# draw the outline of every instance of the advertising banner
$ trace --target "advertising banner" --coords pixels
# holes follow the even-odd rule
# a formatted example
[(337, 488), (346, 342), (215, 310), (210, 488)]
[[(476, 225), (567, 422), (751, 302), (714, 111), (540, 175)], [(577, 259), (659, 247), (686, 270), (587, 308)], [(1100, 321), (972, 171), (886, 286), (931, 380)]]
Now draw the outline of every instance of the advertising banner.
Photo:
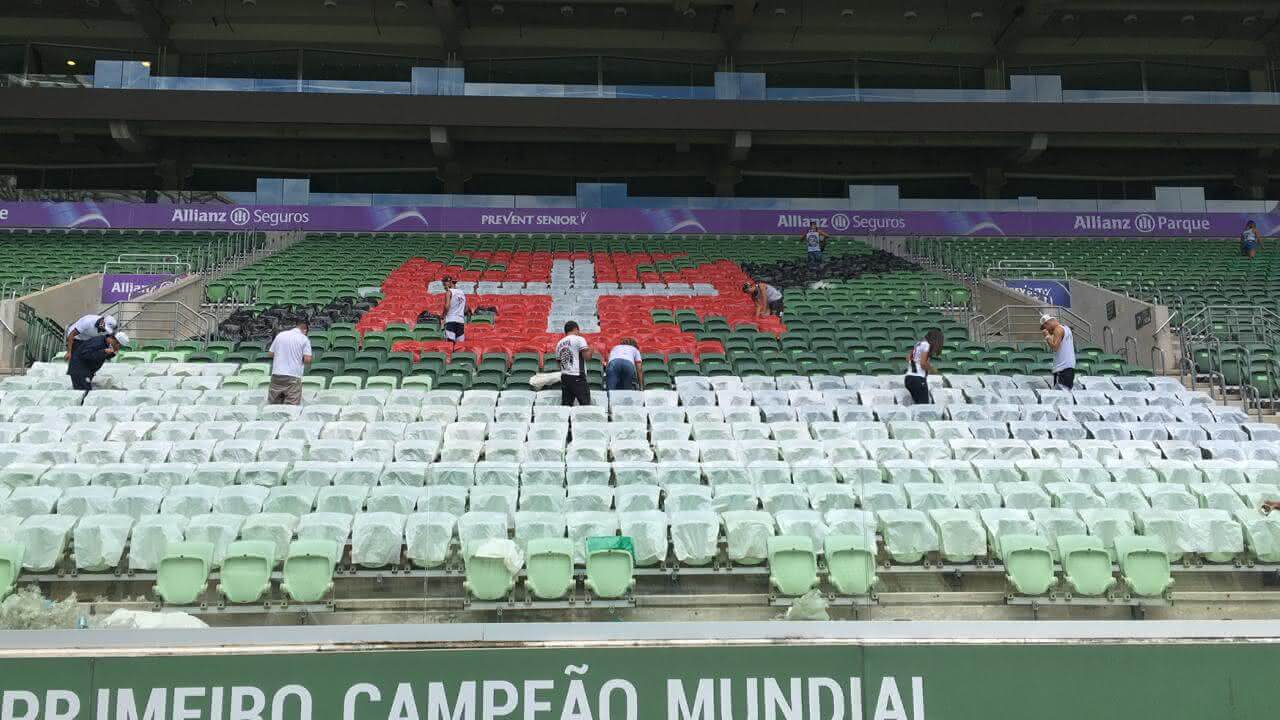
[(1029, 279), (1009, 279), (1004, 281), (1005, 286), (1029, 296), (1039, 301), (1066, 308), (1071, 308), (1071, 291), (1069, 281), (1063, 280)]
[(1280, 233), (1280, 214), (1126, 212), (1116, 213), (1039, 212), (711, 210), (659, 208), (606, 208), (602, 209), (354, 206), (176, 205), (104, 202), (54, 203), (0, 203), (0, 228), (124, 228), (190, 230), (300, 230), (346, 232), (447, 232), (723, 234), (802, 234), (811, 222), (835, 235), (1076, 236), (1187, 237), (1237, 237), (1247, 220), (1254, 219), (1264, 237)]
[(133, 298), (172, 284), (179, 276), (172, 274), (126, 274), (108, 273), (103, 275), (101, 297), (101, 302), (107, 304), (129, 300)]
[(1280, 661), (1280, 645), (1272, 643), (1131, 642), (968, 644), (768, 644), (762, 645), (508, 648), (239, 653), (229, 646), (207, 655), (184, 654), (180, 649), (159, 657), (102, 656), (0, 660), (0, 716), (7, 720), (873, 720), (986, 720), (990, 718), (1157, 718), (1167, 720), (1275, 717), (1274, 669)]

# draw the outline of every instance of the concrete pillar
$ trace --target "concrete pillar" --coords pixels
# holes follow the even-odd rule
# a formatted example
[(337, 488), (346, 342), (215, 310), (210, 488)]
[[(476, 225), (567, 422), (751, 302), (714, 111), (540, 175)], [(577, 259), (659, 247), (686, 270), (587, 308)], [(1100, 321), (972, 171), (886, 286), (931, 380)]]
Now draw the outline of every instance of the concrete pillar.
[(1238, 198), (1244, 200), (1266, 200), (1266, 193), (1269, 180), (1269, 174), (1266, 168), (1262, 166), (1255, 166), (1237, 174), (1234, 180)]
[(991, 90), (1004, 90), (1008, 89), (1006, 74), (1001, 66), (995, 65), (983, 67), (984, 89)]
[(974, 174), (971, 178), (972, 183), (978, 188), (979, 196), (983, 199), (999, 199), (1002, 195), (1002, 190), (1007, 181), (1002, 167), (988, 167), (979, 172)]
[(1249, 81), (1249, 90), (1253, 92), (1270, 92), (1273, 90), (1271, 82), (1270, 74), (1267, 67), (1263, 66), (1264, 67), (1252, 68), (1248, 71)]
[(165, 191), (180, 191), (184, 189), (193, 172), (189, 163), (178, 159), (168, 158), (160, 160), (156, 169), (156, 174), (159, 179), (159, 189)]
[(715, 188), (716, 197), (735, 197), (735, 186), (742, 180), (742, 173), (738, 168), (732, 165), (724, 165), (717, 168), (708, 178)]
[(448, 194), (463, 194), (465, 190), (465, 182), (471, 178), (470, 172), (459, 163), (451, 161), (443, 164), (437, 168), (437, 176), (444, 184), (444, 191)]

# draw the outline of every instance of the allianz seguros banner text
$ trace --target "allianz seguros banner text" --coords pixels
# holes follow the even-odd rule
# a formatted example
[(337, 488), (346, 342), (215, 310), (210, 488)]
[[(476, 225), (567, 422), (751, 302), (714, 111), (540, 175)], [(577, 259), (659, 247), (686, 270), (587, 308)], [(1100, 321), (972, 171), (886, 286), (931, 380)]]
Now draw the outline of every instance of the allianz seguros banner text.
[(998, 644), (841, 644), (452, 649), (348, 652), (285, 652), (260, 655), (226, 652), (204, 655), (57, 657), (0, 660), (0, 720), (981, 720), (1034, 716), (1039, 720), (1078, 720), (1082, 718), (1160, 718), (1164, 720), (1274, 717), (1272, 672), (1280, 658), (1280, 644), (1265, 642), (1133, 642)]
[(628, 208), (582, 209), (522, 209), (461, 207), (176, 205), (86, 202), (82, 203), (0, 203), (0, 227), (61, 228), (134, 228), (204, 230), (301, 230), (351, 232), (585, 232), (712, 234), (799, 234), (813, 221), (832, 234), (877, 235), (889, 234), (995, 236), (1064, 236), (1237, 237), (1247, 219), (1256, 219), (1263, 236), (1280, 235), (1280, 213), (1253, 216), (1237, 213), (1105, 213), (917, 211), (797, 211)]
[(178, 276), (174, 274), (132, 274), (108, 273), (103, 275), (101, 293), (101, 303), (108, 304), (125, 301), (172, 284)]

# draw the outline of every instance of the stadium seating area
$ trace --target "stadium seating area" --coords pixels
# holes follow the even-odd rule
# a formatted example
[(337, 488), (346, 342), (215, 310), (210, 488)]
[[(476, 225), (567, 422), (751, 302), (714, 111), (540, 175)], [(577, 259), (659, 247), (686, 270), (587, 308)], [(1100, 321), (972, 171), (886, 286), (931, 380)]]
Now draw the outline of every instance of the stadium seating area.
[(911, 406), (897, 376), (680, 376), (674, 389), (596, 394), (592, 407), (561, 408), (557, 390), (308, 389), (302, 407), (264, 406), (265, 390), (231, 382), (244, 368), (218, 363), (112, 364), (102, 370), (116, 389), (94, 390), (82, 404), (56, 362), (0, 385), (0, 587), (52, 572), (155, 574), (155, 595), (171, 605), (196, 602), (213, 576), (227, 602), (257, 602), (267, 593), (311, 603), (332, 594), (335, 568), (419, 568), (460, 578), (475, 601), (501, 601), (512, 593), (548, 601), (575, 591), (577, 576), (596, 598), (626, 598), (639, 574), (708, 566), (742, 573), (764, 566), (776, 595), (797, 595), (825, 583), (836, 594), (866, 596), (880, 573), (902, 565), (979, 563), (1004, 572), (1014, 596), (1067, 590), (1080, 595), (1162, 596), (1171, 585), (1169, 564), (1280, 563), (1280, 517), (1258, 513), (1262, 500), (1280, 498), (1280, 431), (1164, 378), (1082, 376), (1075, 393), (1049, 390), (1042, 376), (935, 375), (935, 405)]
[[(1191, 335), (1201, 340), (1184, 348), (1187, 363), (1198, 375), (1214, 377), (1225, 389), (1238, 389), (1248, 385), (1250, 396), (1271, 401), (1280, 396), (1280, 314), (1280, 256), (1264, 252), (1251, 259), (1241, 257), (1238, 241), (1195, 238), (962, 238), (908, 238), (909, 252), (974, 277), (983, 277), (1002, 261), (1050, 261), (1057, 269), (1050, 272), (1059, 277), (1064, 269), (1067, 275), (1165, 306), (1174, 311), (1173, 326), (1190, 325)], [(1020, 275), (1035, 275), (1035, 270), (1019, 270)]]
[[(225, 339), (210, 343), (148, 343), (123, 360), (263, 363), (269, 338), (295, 314), (310, 316), (316, 359), (309, 382), (344, 387), (520, 388), (544, 365), (566, 319), (579, 322), (593, 347), (602, 354), (622, 337), (635, 337), (645, 357), (646, 388), (668, 388), (680, 376), (897, 374), (904, 350), (929, 327), (941, 326), (954, 348), (939, 365), (944, 372), (988, 372), (1008, 375), (1049, 371), (1044, 347), (986, 346), (968, 341), (965, 327), (937, 308), (967, 305), (969, 291), (957, 284), (917, 270), (892, 270), (902, 263), (851, 238), (834, 238), (827, 252), (832, 263), (865, 258), (868, 271), (854, 278), (829, 278), (814, 288), (786, 287), (786, 325), (773, 318), (756, 318), (751, 301), (739, 288), (748, 279), (736, 262), (749, 260), (768, 268), (774, 281), (811, 281), (809, 273), (787, 274), (787, 262), (804, 264), (802, 248), (794, 237), (614, 236), (489, 236), (323, 233), (209, 286), (210, 302), (254, 302), (253, 309), (222, 323)], [(438, 319), (422, 316), (439, 312), (443, 299), (439, 277), (455, 276), (476, 313), (469, 320), (466, 342), (456, 348), (442, 340)], [(1096, 348), (1082, 348), (1082, 370), (1105, 375), (1146, 373)], [(591, 367), (591, 382), (602, 388), (602, 367)], [(350, 243), (372, 250), (350, 258)]]
[(86, 274), (102, 272), (105, 263), (116, 261), (123, 254), (146, 255), (177, 255), (181, 261), (206, 266), (224, 260), (217, 253), (227, 251), (215, 241), (226, 233), (202, 232), (168, 232), (141, 230), (118, 231), (100, 230), (51, 231), (18, 229), (0, 232), (0, 295), (23, 294)]

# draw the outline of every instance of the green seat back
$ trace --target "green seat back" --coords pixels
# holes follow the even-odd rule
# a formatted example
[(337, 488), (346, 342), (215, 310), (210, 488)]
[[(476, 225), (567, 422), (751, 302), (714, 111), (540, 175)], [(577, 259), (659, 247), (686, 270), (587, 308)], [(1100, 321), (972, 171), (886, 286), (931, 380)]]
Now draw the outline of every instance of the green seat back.
[(183, 542), (172, 544), (167, 550), (158, 567), (155, 591), (158, 597), (167, 604), (184, 605), (194, 603), (206, 588), (214, 549), (213, 543), (204, 542)]
[(830, 580), (837, 592), (843, 595), (868, 595), (878, 580), (875, 573), (875, 538), (858, 535), (833, 535), (827, 537), (825, 544), (825, 554)]
[(505, 559), (496, 557), (472, 556), (466, 561), (466, 579), (464, 583), (464, 589), (478, 600), (495, 601), (504, 598), (514, 585), (515, 576), (507, 567)]
[(803, 595), (818, 584), (817, 565), (812, 538), (801, 536), (775, 536), (768, 539), (768, 546), (770, 577), (770, 584), (780, 595), (791, 596)]
[(218, 589), (229, 602), (238, 603), (255, 602), (270, 589), (271, 575), (275, 562), (275, 548), (271, 542), (246, 540), (231, 543), (222, 564)]
[(572, 541), (566, 538), (543, 538), (529, 541), (527, 550), (526, 573), (526, 584), (533, 596), (538, 599), (549, 600), (562, 598), (571, 590), (574, 584)]
[(1157, 597), (1162, 595), (1172, 587), (1173, 581), (1170, 575), (1169, 561), (1163, 542), (1158, 538), (1147, 536), (1128, 536), (1115, 538), (1115, 545), (1122, 578), (1134, 596)]
[(588, 552), (586, 563), (586, 588), (600, 597), (608, 599), (624, 597), (634, 586), (634, 557), (630, 551), (623, 549), (603, 549)]
[(333, 584), (333, 571), (341, 552), (341, 547), (339, 543), (327, 540), (300, 540), (291, 543), (284, 565), (281, 588), (290, 599), (299, 602), (319, 602), (331, 591)]
[(1044, 595), (1054, 583), (1053, 560), (1046, 541), (1043, 537), (1028, 535), (1006, 535), (999, 539), (1005, 563), (1007, 579), (1016, 592), (1023, 595)]
[(1112, 564), (1102, 541), (1098, 537), (1075, 535), (1065, 535), (1058, 538), (1059, 555), (1061, 559), (1064, 573), (1064, 579), (1075, 594), (1087, 596), (1097, 596), (1105, 594), (1117, 583), (1112, 574)]
[(24, 553), (24, 548), (21, 544), (11, 543), (0, 543), (0, 600), (2, 600), (12, 591), (21, 572)]

